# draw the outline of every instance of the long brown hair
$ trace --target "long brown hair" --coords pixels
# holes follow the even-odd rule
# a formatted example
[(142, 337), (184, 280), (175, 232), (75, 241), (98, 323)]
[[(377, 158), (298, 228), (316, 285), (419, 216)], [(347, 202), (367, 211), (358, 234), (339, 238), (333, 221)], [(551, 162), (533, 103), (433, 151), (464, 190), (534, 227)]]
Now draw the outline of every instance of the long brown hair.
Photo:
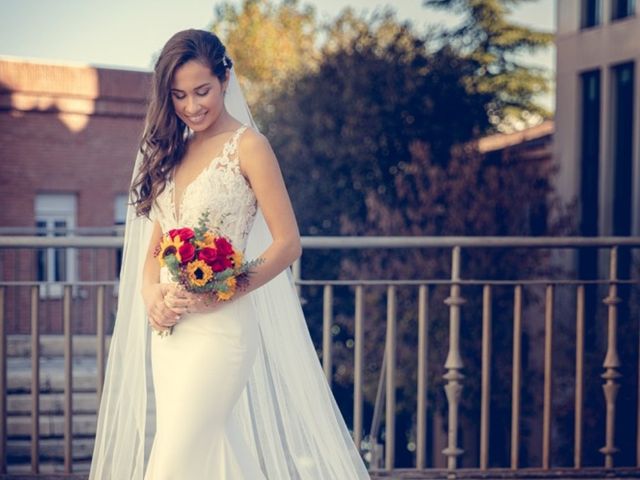
[(184, 155), (188, 130), (186, 124), (176, 115), (171, 97), (171, 88), (174, 75), (177, 69), (191, 60), (196, 60), (209, 67), (212, 73), (222, 82), (226, 79), (227, 69), (231, 68), (232, 62), (226, 55), (226, 49), (218, 37), (213, 33), (201, 30), (189, 29), (175, 34), (167, 41), (156, 62), (153, 73), (151, 93), (140, 147), (140, 151), (143, 156), (140, 169), (131, 187), (132, 199), (138, 215), (148, 216), (155, 199), (165, 189), (168, 175)]

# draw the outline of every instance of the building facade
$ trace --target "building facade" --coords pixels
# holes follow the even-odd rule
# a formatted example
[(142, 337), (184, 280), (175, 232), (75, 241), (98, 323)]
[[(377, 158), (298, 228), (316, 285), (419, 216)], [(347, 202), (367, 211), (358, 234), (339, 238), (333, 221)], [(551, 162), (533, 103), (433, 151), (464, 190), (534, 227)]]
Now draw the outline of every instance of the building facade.
[[(128, 191), (137, 148), (142, 131), (151, 76), (149, 72), (110, 69), (81, 65), (44, 63), (19, 59), (0, 58), (0, 196), (3, 206), (0, 210), (0, 229), (3, 234), (45, 235), (50, 236), (92, 232), (107, 234), (124, 223)], [(118, 253), (111, 252), (98, 262), (85, 261), (90, 252), (48, 248), (35, 252), (16, 249), (2, 252), (0, 260), (0, 279), (48, 282), (68, 282), (116, 279), (119, 268)], [(63, 291), (59, 284), (42, 284), (39, 297), (45, 301), (48, 313), (43, 320), (43, 333), (58, 332), (61, 327), (60, 304)], [(25, 333), (28, 328), (28, 294), (13, 298), (14, 294), (10, 289), (7, 301), (8, 332)], [(74, 287), (74, 309), (80, 318), (87, 318), (86, 328), (90, 328), (89, 303), (83, 299), (90, 295), (80, 287)], [(90, 263), (98, 268), (87, 268)]]
[(578, 199), (578, 216), (576, 223), (578, 234), (587, 236), (604, 235), (640, 235), (640, 98), (640, 75), (637, 68), (640, 63), (640, 3), (633, 0), (557, 0), (557, 39), (555, 136), (554, 155), (560, 167), (558, 188), (567, 200)]

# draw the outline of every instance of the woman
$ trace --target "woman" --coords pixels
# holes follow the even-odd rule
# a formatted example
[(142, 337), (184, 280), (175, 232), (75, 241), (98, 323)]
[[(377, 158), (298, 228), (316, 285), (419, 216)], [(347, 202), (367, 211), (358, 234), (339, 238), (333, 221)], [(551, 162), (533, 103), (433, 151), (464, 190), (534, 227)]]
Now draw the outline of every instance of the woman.
[[(322, 374), (287, 267), (301, 254), (299, 232), (277, 162), (267, 140), (254, 128), (225, 49), (217, 37), (206, 31), (188, 30), (175, 34), (164, 47), (155, 66), (151, 99), (141, 149), (136, 166), (126, 232), (118, 313), (111, 343), (90, 478), (162, 480), (355, 479), (369, 478)], [(249, 258), (260, 258), (245, 289), (238, 291), (229, 301), (211, 303), (174, 285), (153, 255), (164, 231), (194, 225), (205, 211), (209, 228), (218, 228)]]

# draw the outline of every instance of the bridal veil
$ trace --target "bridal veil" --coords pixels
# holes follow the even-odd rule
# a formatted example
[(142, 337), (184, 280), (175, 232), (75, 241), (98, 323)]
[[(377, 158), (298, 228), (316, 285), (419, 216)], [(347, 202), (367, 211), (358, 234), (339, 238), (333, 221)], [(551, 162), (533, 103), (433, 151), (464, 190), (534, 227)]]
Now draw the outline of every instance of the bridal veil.
[[(337, 480), (368, 479), (369, 475), (353, 442), (322, 371), (307, 328), (290, 271), (286, 269), (268, 283), (249, 294), (258, 313), (260, 344), (256, 361), (248, 383), (233, 412), (252, 451), (247, 453), (257, 457), (267, 478), (271, 480)], [(133, 206), (128, 206), (117, 316), (109, 350), (104, 387), (98, 414), (97, 430), (89, 479), (104, 480), (142, 480), (154, 434), (154, 397), (150, 365), (150, 329), (146, 320), (146, 315), (140, 292), (143, 265), (153, 223), (145, 217), (137, 217)], [(255, 126), (233, 69), (224, 103), (229, 113), (244, 124)], [(271, 235), (259, 210), (247, 242), (246, 259), (258, 258), (271, 242)], [(134, 177), (140, 162), (139, 154), (134, 169)]]

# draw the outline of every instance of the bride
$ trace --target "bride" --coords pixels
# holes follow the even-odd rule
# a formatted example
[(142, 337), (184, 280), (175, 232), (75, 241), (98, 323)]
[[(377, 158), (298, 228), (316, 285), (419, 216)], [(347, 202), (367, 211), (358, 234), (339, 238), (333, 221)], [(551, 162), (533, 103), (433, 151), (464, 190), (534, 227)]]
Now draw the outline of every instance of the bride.
[[(266, 138), (257, 131), (238, 85), (232, 63), (218, 37), (206, 31), (188, 30), (175, 34), (164, 47), (156, 63), (145, 129), (135, 167), (125, 235), (124, 258), (120, 281), (118, 311), (110, 347), (89, 479), (108, 480), (255, 480), (322, 479), (341, 480), (369, 478), (322, 373), (311, 342), (288, 267), (301, 253), (298, 228), (275, 156)], [(193, 226), (206, 211), (208, 228), (217, 228), (248, 258), (261, 258), (247, 285), (227, 301), (210, 302), (177, 286), (154, 256), (164, 231)]]

